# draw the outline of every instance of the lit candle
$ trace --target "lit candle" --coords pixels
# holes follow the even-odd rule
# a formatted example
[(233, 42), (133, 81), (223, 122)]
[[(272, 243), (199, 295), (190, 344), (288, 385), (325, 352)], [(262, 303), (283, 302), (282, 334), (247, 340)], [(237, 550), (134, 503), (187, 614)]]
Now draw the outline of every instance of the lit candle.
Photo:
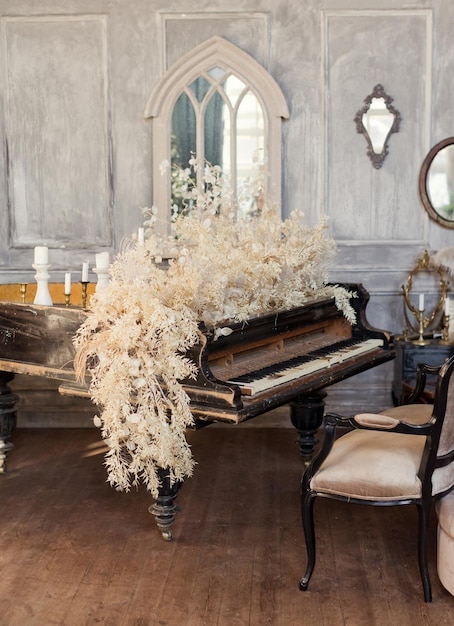
[(144, 229), (143, 227), (139, 227), (138, 230), (138, 243), (142, 245), (144, 244)]
[(105, 269), (109, 268), (110, 262), (109, 252), (100, 252), (102, 253), (98, 253), (95, 255), (96, 261), (96, 268), (99, 269)]
[(44, 265), (48, 264), (48, 250), (47, 246), (36, 246), (34, 249), (34, 264), (39, 265)]
[(446, 298), (445, 303), (445, 316), (450, 316), (450, 299), (448, 298)]
[(70, 272), (66, 272), (65, 274), (65, 278), (64, 295), (70, 295), (71, 293), (71, 274)]
[(419, 311), (424, 311), (424, 294), (420, 294), (419, 297)]
[(82, 263), (82, 275), (81, 282), (88, 282), (88, 273), (89, 265), (88, 261)]

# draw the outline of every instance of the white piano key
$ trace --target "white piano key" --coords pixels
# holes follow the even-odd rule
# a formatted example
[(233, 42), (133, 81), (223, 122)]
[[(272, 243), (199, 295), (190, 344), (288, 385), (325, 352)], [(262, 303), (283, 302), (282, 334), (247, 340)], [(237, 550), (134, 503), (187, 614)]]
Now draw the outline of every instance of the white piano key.
[(229, 381), (239, 386), (243, 394), (248, 395), (253, 395), (266, 390), (324, 369), (329, 369), (332, 365), (343, 362), (358, 355), (379, 347), (383, 346), (383, 340), (379, 339), (369, 339), (348, 347), (336, 350), (326, 355), (292, 367), (286, 367), (284, 363), (282, 365), (282, 370), (277, 370), (267, 376), (248, 382), (234, 381)]

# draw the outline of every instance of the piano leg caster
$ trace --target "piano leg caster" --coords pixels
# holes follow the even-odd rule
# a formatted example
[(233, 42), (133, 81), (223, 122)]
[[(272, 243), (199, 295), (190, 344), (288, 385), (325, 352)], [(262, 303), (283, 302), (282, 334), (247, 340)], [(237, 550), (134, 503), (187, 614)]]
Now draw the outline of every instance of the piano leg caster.
[(172, 537), (172, 527), (176, 514), (180, 509), (174, 502), (181, 484), (179, 483), (171, 485), (169, 477), (168, 470), (160, 468), (159, 472), (161, 481), (161, 485), (158, 497), (155, 503), (151, 505), (148, 510), (151, 514), (155, 516), (157, 527), (165, 541), (171, 541)]
[(6, 460), (8, 452), (13, 449), (13, 445), (9, 440), (16, 425), (16, 404), (18, 400), (18, 396), (12, 393), (8, 385), (9, 382), (15, 378), (13, 373), (0, 371), (0, 474), (6, 473)]
[(327, 393), (322, 391), (314, 393), (300, 396), (290, 403), (291, 411), (291, 422), (296, 429), (299, 435), (297, 442), (299, 449), (304, 461), (308, 462), (313, 455), (315, 445), (318, 441), (315, 435), (322, 424), (323, 420), (325, 405), (324, 400)]

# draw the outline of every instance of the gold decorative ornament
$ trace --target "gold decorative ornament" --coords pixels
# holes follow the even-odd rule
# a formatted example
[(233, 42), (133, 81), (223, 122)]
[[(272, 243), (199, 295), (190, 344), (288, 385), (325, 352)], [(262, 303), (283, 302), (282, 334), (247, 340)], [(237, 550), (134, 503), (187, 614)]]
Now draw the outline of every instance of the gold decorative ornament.
[[(415, 266), (409, 273), (406, 284), (402, 286), (404, 301), (404, 312), (406, 327), (402, 334), (407, 338), (413, 335), (417, 335), (417, 339), (413, 342), (419, 345), (425, 345), (427, 342), (423, 334), (442, 328), (442, 341), (449, 343), (448, 339), (449, 327), (449, 316), (444, 309), (449, 289), (449, 283), (446, 277), (446, 273), (443, 267), (435, 265), (426, 249), (422, 256), (417, 262)], [(424, 306), (417, 308), (411, 302), (410, 296), (413, 286), (413, 279), (417, 273), (434, 273), (438, 275), (438, 280), (440, 291), (439, 298), (432, 310), (427, 315)], [(409, 317), (409, 311), (414, 317), (417, 323)]]

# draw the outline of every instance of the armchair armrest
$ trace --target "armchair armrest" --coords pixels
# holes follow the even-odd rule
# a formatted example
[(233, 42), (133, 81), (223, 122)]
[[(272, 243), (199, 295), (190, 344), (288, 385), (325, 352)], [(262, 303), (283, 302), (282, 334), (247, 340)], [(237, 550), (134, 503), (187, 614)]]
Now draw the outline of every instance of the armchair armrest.
[(432, 419), (425, 423), (421, 424), (412, 424), (385, 414), (374, 414), (364, 413), (356, 415), (348, 420), (352, 427), (373, 430), (388, 430), (388, 431), (408, 434), (425, 435), (429, 434), (433, 427), (434, 421)]
[(401, 422), (397, 419), (386, 415), (380, 414), (376, 414), (365, 413), (356, 415), (353, 419), (356, 423), (363, 427), (375, 429), (392, 429), (396, 427)]
[(433, 366), (425, 363), (418, 363), (416, 369), (416, 383), (414, 389), (407, 399), (406, 404), (410, 404), (417, 403), (425, 389), (426, 384), (427, 380), (427, 375), (438, 375), (442, 365), (437, 366)]

